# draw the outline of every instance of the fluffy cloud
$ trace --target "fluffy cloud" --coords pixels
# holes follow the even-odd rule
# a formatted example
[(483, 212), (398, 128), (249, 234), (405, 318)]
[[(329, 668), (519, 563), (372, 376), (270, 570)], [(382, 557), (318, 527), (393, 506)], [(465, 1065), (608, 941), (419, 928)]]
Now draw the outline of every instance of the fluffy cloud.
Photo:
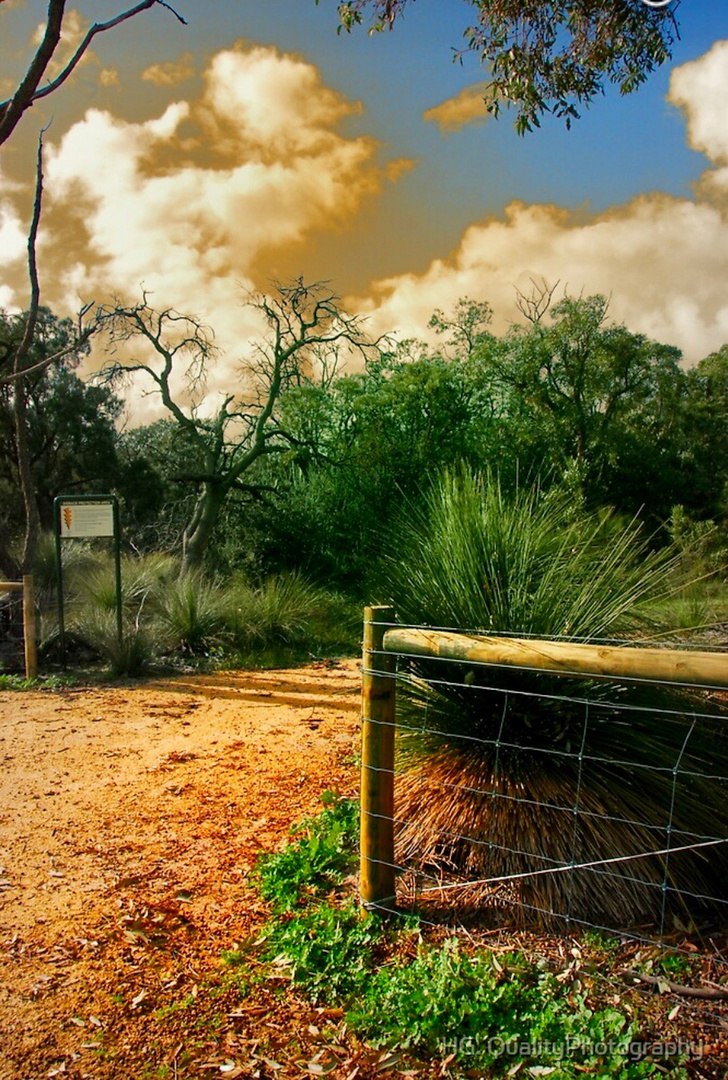
[(680, 346), (688, 360), (696, 361), (728, 340), (728, 111), (728, 42), (719, 42), (701, 59), (676, 69), (671, 80), (669, 100), (684, 111), (690, 145), (708, 155), (717, 167), (706, 172), (695, 200), (674, 198), (659, 194), (644, 195), (587, 221), (576, 221), (569, 212), (554, 206), (511, 204), (500, 219), (490, 219), (469, 227), (451, 257), (434, 260), (423, 275), (408, 274), (375, 283), (372, 297), (363, 302), (379, 332), (396, 326), (402, 334), (426, 336), (427, 319), (435, 308), (449, 309), (461, 296), (489, 299), (496, 312), (495, 327), (501, 331), (516, 315), (516, 289), (529, 293), (532, 279), (557, 282), (575, 292), (601, 292), (611, 297), (611, 317), (659, 340)]
[(166, 86), (174, 86), (192, 77), (195, 72), (194, 58), (191, 53), (186, 52), (176, 61), (151, 65), (142, 74), (142, 79), (155, 85)]
[(322, 84), (314, 66), (270, 48), (238, 46), (216, 54), (208, 68), (201, 100), (173, 102), (159, 117), (141, 122), (127, 121), (93, 108), (48, 151), (47, 188), (52, 197), (48, 226), (54, 237), (63, 235), (63, 244), (48, 245), (44, 254), (44, 274), (65, 283), (65, 304), (75, 308), (78, 296), (100, 300), (112, 293), (138, 298), (141, 282), (153, 295), (153, 305), (196, 313), (215, 327), (222, 350), (235, 352), (251, 326), (240, 310), (241, 286), (250, 286), (252, 268), (263, 252), (299, 245), (313, 231), (344, 226), (382, 182), (382, 172), (371, 162), (376, 145), (368, 138), (346, 138), (336, 130), (340, 120), (359, 109)]
[(702, 190), (709, 197), (724, 199), (728, 194), (728, 120), (726, 114), (726, 96), (728, 92), (728, 41), (719, 41), (699, 60), (683, 65), (673, 73), (670, 83), (669, 100), (682, 109), (686, 120), (688, 141), (691, 148), (705, 153), (718, 167), (707, 172), (703, 178)]
[(449, 132), (456, 131), (468, 124), (481, 123), (488, 119), (488, 115), (484, 102), (484, 98), (488, 84), (484, 82), (479, 82), (462, 89), (458, 94), (427, 110), (423, 115), (424, 120), (437, 124), (443, 132)]
[(12, 207), (8, 204), (0, 203), (0, 266), (6, 266), (24, 258), (26, 245), (26, 237), (20, 221)]
[[(0, 202), (0, 272), (21, 270), (20, 280), (23, 280), (22, 271), (22, 266), (25, 261), (27, 240), (23, 227), (13, 207), (8, 203)], [(0, 310), (17, 310), (19, 306), (19, 295), (16, 289), (6, 282), (0, 282)], [(17, 274), (12, 273), (14, 279)]]

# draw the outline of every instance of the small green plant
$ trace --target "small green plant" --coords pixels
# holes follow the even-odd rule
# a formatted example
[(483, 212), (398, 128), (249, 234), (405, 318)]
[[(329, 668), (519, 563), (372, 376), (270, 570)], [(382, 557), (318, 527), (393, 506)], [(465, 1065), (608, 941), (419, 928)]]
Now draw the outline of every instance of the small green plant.
[(668, 979), (679, 982), (685, 980), (691, 976), (691, 965), (688, 957), (676, 952), (666, 952), (659, 957), (659, 967), (662, 972)]
[(586, 1074), (625, 1079), (660, 1075), (651, 1063), (630, 1061), (630, 1045), (638, 1029), (614, 1008), (594, 1010), (583, 993), (564, 994), (563, 983), (516, 952), (500, 956), (481, 951), (470, 957), (462, 952), (456, 939), (450, 939), (438, 948), (422, 948), (414, 960), (379, 969), (366, 981), (363, 994), (351, 1008), (346, 1020), (375, 1046), (415, 1051), (430, 1056), (442, 1056), (449, 1047), (459, 1058), (462, 1069), (486, 1070), (489, 1076), (512, 1075), (521, 1061), (526, 1075), (553, 1075), (564, 1078)]
[(7, 690), (22, 691), (36, 688), (36, 680), (28, 679), (16, 674), (0, 674), (0, 690)]
[(374, 915), (363, 916), (354, 900), (349, 899), (341, 908), (322, 903), (307, 907), (304, 911), (273, 920), (267, 930), (265, 938), (265, 955), (278, 971), (290, 974), (291, 983), (305, 990), (314, 1003), (339, 1001), (361, 992), (371, 977), (375, 947), (383, 936), (381, 921)]
[(60, 690), (77, 685), (77, 681), (72, 675), (60, 674), (41, 675), (34, 679), (27, 679), (17, 674), (0, 674), (0, 690), (26, 691), (31, 690), (46, 690), (51, 691)]
[(619, 950), (621, 944), (619, 938), (596, 929), (586, 929), (581, 936), (580, 942), (588, 951), (599, 954), (606, 958), (614, 958)]
[(341, 799), (331, 792), (325, 792), (322, 799), (326, 807), (318, 816), (307, 818), (292, 830), (293, 841), (280, 852), (265, 856), (258, 862), (257, 873), (258, 886), (262, 896), (271, 903), (276, 913), (290, 911), (298, 905), (304, 893), (308, 896), (320, 895), (340, 884), (353, 867), (358, 835), (358, 805), (355, 800)]

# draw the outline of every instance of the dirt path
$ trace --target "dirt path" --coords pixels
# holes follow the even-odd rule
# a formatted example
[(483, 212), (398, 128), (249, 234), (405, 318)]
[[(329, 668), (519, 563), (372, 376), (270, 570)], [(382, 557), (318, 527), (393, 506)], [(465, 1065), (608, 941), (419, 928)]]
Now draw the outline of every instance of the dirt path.
[(302, 1075), (292, 1059), (315, 1046), (291, 1048), (271, 1065), (270, 1054), (284, 1045), (275, 1000), (236, 1010), (235, 988), (219, 957), (258, 929), (264, 915), (246, 879), (260, 851), (276, 849), (292, 823), (320, 807), (319, 796), (327, 788), (351, 795), (356, 779), (352, 761), (358, 730), (358, 667), (355, 662), (326, 662), (295, 671), (221, 674), (117, 688), (0, 694), (0, 1079), (5, 1080), (56, 1076), (145, 1078), (219, 1074), (231, 1076)]

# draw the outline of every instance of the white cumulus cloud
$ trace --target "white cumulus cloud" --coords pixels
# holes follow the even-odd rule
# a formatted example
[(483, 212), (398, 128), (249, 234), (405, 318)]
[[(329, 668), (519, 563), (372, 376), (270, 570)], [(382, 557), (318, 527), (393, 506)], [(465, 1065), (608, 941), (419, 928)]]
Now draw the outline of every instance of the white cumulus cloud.
[(364, 302), (378, 331), (397, 329), (406, 336), (426, 336), (427, 321), (434, 308), (448, 309), (462, 296), (487, 299), (496, 310), (495, 327), (500, 331), (516, 316), (516, 289), (529, 293), (532, 279), (559, 282), (573, 293), (603, 293), (611, 297), (611, 316), (634, 330), (680, 347), (688, 360), (696, 361), (728, 340), (728, 175), (728, 42), (719, 42), (704, 57), (675, 69), (671, 78), (669, 100), (683, 109), (690, 145), (709, 156), (717, 168), (707, 170), (695, 199), (676, 198), (657, 193), (643, 195), (586, 221), (554, 206), (513, 203), (505, 209), (502, 219), (491, 219), (469, 226), (453, 254), (433, 261), (422, 275), (407, 274), (374, 283), (371, 297)]
[(241, 287), (250, 287), (252, 268), (263, 252), (300, 244), (312, 232), (346, 225), (367, 197), (378, 190), (382, 177), (372, 160), (376, 144), (365, 137), (345, 137), (336, 129), (341, 119), (359, 108), (322, 84), (316, 67), (267, 47), (238, 46), (216, 54), (206, 71), (204, 92), (199, 100), (178, 100), (153, 119), (134, 123), (94, 108), (68, 130), (57, 146), (48, 146), (47, 187), (52, 199), (50, 228), (64, 228), (65, 245), (45, 253), (46, 274), (64, 282), (66, 306), (77, 307), (77, 298), (102, 300), (112, 293), (138, 300), (141, 282), (150, 291), (153, 305), (196, 314), (215, 327), (218, 342), (232, 363), (251, 328), (250, 316), (241, 311)]

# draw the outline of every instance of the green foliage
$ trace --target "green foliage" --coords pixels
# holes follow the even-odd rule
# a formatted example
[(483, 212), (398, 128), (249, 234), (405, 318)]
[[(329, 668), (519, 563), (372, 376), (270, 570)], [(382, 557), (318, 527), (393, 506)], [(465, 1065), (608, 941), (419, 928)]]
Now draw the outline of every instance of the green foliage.
[(52, 691), (66, 689), (71, 686), (75, 685), (75, 679), (69, 675), (44, 675), (34, 679), (28, 679), (16, 674), (0, 674), (0, 690), (22, 691), (35, 690), (47, 690)]
[(515, 953), (496, 956), (483, 951), (470, 956), (462, 952), (455, 938), (438, 948), (421, 948), (414, 959), (379, 968), (366, 982), (363, 994), (350, 1009), (346, 1020), (357, 1030), (362, 1032), (375, 1046), (407, 1049), (433, 1056), (444, 1056), (449, 1048), (459, 1057), (456, 1069), (485, 1070), (489, 1076), (509, 1075), (521, 1060), (528, 1070), (555, 1069), (559, 1078), (577, 1078), (585, 1073), (624, 1080), (661, 1074), (651, 1063), (634, 1063), (629, 1060), (629, 1043), (638, 1031), (636, 1023), (628, 1024), (624, 1014), (613, 1008), (599, 1010), (591, 1008), (582, 992), (565, 995), (563, 985), (552, 975)]
[[(563, 120), (567, 128), (609, 83), (616, 84), (623, 95), (634, 91), (658, 68), (670, 58), (672, 47), (679, 34), (674, 5), (649, 6), (641, 0), (632, 0), (618, 4), (588, 0), (551, 0), (547, 3), (519, 0), (471, 0), (476, 12), (464, 32), (465, 50), (473, 51), (488, 68), (489, 88), (485, 98), (488, 111), (496, 117), (504, 107), (515, 107), (515, 126), (520, 135), (539, 127), (544, 116), (551, 114)], [(406, 8), (409, 0), (346, 0), (339, 4), (340, 25), (347, 30), (367, 20), (375, 32), (391, 27)]]
[(305, 580), (299, 572), (271, 576), (257, 587), (242, 579), (233, 580), (226, 591), (224, 610), (226, 629), (233, 647), (243, 653), (280, 646), (307, 647), (314, 651), (323, 651), (337, 645), (349, 645), (357, 640), (359, 609), (348, 601)]
[(353, 899), (337, 909), (326, 903), (312, 905), (288, 918), (278, 919), (268, 927), (265, 938), (267, 958), (280, 970), (289, 973), (292, 984), (304, 989), (313, 1002), (334, 1002), (360, 992), (369, 980), (374, 962), (372, 949), (381, 936), (381, 921), (373, 915), (363, 916)]
[(498, 479), (463, 469), (445, 473), (418, 507), (408, 507), (396, 524), (382, 570), (381, 594), (395, 604), (401, 622), (466, 628), (505, 633), (597, 638), (633, 634), (646, 625), (645, 603), (666, 591), (674, 555), (651, 552), (636, 523), (624, 523), (610, 513), (585, 514), (557, 490), (545, 495), (533, 488), (505, 494)]
[(109, 666), (110, 673), (116, 676), (136, 677), (146, 672), (153, 659), (155, 651), (148, 629), (137, 620), (128, 618), (123, 620), (121, 640), (119, 636), (115, 612), (101, 608), (91, 608), (85, 610), (81, 617), (70, 626), (82, 640), (90, 645)]
[[(181, 572), (179, 559), (164, 552), (122, 556), (121, 566), (124, 639), (119, 646), (116, 630), (116, 577), (114, 561), (108, 549), (102, 551), (90, 543), (68, 543), (63, 555), (66, 626), (79, 642), (108, 663), (115, 674), (141, 674), (153, 660), (181, 653), (187, 657), (204, 657), (256, 664), (271, 658), (278, 665), (306, 653), (315, 655), (353, 647), (359, 637), (360, 607), (341, 596), (307, 582), (300, 574), (293, 573), (270, 578), (255, 586), (240, 577), (229, 580), (212, 578), (199, 570)], [(45, 648), (51, 647), (56, 640), (54, 547), (52, 538), (44, 538), (37, 551), (42, 606), (52, 605), (43, 619)]]
[(347, 873), (352, 872), (358, 836), (358, 804), (355, 800), (341, 799), (331, 793), (321, 796), (326, 808), (318, 815), (306, 819), (290, 831), (295, 839), (279, 853), (264, 856), (259, 862), (256, 871), (257, 883), (262, 896), (271, 903), (277, 913), (289, 911), (300, 904), (304, 890), (306, 894), (327, 892), (342, 882)]
[[(147, 603), (154, 605), (156, 597), (174, 584), (179, 574), (179, 561), (170, 555), (160, 552), (139, 556), (123, 555), (121, 561), (122, 599), (124, 608), (131, 612), (136, 612)], [(66, 551), (64, 551), (64, 575), (83, 600), (87, 600), (100, 609), (114, 611), (116, 607), (116, 577), (114, 561), (107, 553), (89, 557), (77, 567), (67, 567)]]
[[(399, 1048), (422, 1058), (447, 1058), (452, 1075), (512, 1075), (525, 1064), (525, 1072), (574, 1080), (585, 1074), (628, 1080), (662, 1075), (663, 1065), (630, 1060), (630, 1044), (639, 1027), (616, 1008), (595, 1008), (582, 990), (566, 990), (562, 981), (518, 953), (464, 952), (453, 937), (437, 947), (420, 945), (413, 955), (411, 931), (419, 932), (418, 924), (405, 920), (397, 933), (371, 914), (364, 915), (351, 898), (335, 904), (321, 899), (338, 880), (353, 852), (355, 816), (353, 803), (330, 798), (326, 810), (292, 830), (294, 838), (283, 852), (263, 859), (257, 881), (275, 910), (263, 936), (264, 955), (271, 966), (316, 1003), (346, 1005), (348, 1026), (372, 1045), (393, 1050)], [(225, 959), (238, 967), (245, 958), (237, 951)], [(685, 1080), (684, 1069), (671, 1071), (676, 1080)]]
[(160, 584), (154, 595), (154, 609), (166, 640), (166, 651), (178, 650), (190, 654), (207, 654), (223, 633), (225, 597), (221, 586), (208, 578), (199, 570), (187, 570), (177, 577)]
[(292, 839), (281, 852), (261, 857), (256, 870), (256, 881), (262, 896), (270, 902), (274, 915), (265, 932), (265, 954), (276, 967), (289, 973), (293, 984), (303, 987), (313, 1001), (334, 1001), (361, 989), (372, 967), (372, 948), (382, 935), (381, 920), (371, 915), (364, 917), (352, 899), (336, 907), (320, 899), (331, 894), (353, 870), (358, 842), (358, 802), (326, 792), (321, 796), (326, 808), (318, 815), (307, 818), (291, 830)]
[(665, 952), (659, 956), (659, 966), (661, 971), (670, 979), (674, 981), (683, 981), (687, 979), (691, 976), (691, 965), (689, 960), (685, 955), (675, 952)]
[[(286, 514), (271, 519), (267, 535), (268, 557), (311, 565), (317, 574), (355, 590), (368, 575), (381, 550), (381, 526), (404, 499), (416, 499), (442, 467), (496, 449), (504, 467), (517, 456), (510, 449), (514, 441), (502, 436), (503, 418), (494, 416), (478, 366), (420, 354), (415, 343), (407, 342), (399, 351), (370, 362), (363, 373), (338, 378), (329, 388), (298, 387), (288, 392), (282, 404), (285, 423), (303, 446), (288, 464)], [(476, 333), (482, 351), (491, 337)], [(466, 331), (475, 335), (472, 320), (466, 323)]]

